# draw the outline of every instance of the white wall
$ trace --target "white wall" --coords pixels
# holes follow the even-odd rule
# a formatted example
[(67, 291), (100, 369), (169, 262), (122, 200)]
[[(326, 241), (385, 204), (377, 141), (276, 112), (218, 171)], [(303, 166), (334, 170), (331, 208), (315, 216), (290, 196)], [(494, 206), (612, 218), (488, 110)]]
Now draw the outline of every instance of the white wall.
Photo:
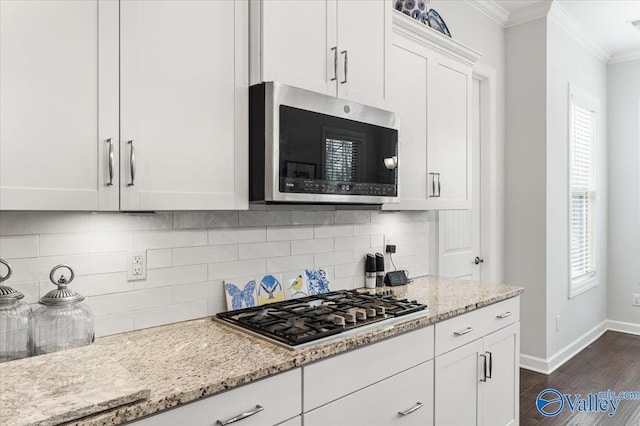
[[(86, 297), (96, 316), (96, 334), (100, 336), (212, 315), (226, 309), (222, 279), (252, 276), (268, 273), (294, 277), (308, 267), (326, 267), (333, 290), (364, 287), (364, 254), (382, 252), (384, 234), (392, 236), (398, 247), (394, 260), (398, 268), (408, 269), (411, 276), (429, 274), (429, 216), (427, 212), (382, 212), (375, 210), (340, 210), (308, 207), (301, 209), (274, 207), (274, 210), (211, 212), (163, 212), (155, 214), (135, 215), (116, 213), (0, 212), (0, 256), (12, 264), (15, 273), (5, 284), (25, 293), (25, 302), (34, 303), (54, 286), (48, 280), (50, 268), (62, 262), (74, 267), (77, 277), (70, 286)], [(130, 282), (126, 281), (126, 252), (132, 250), (148, 250), (148, 280)]]
[(640, 174), (640, 60), (635, 61), (609, 65), (608, 71), (609, 114), (609, 199), (610, 203), (609, 214), (609, 274), (608, 313), (611, 320), (635, 324), (637, 331), (640, 324), (640, 308), (631, 306), (632, 293), (640, 293), (640, 231), (639, 227), (640, 217)]
[(546, 151), (546, 19), (538, 19), (506, 30), (506, 70), (507, 74), (506, 89), (506, 137), (505, 156), (506, 160), (505, 217), (505, 281), (510, 284), (526, 287), (521, 300), (521, 353), (543, 359), (546, 354), (545, 320), (546, 316)]
[[(547, 345), (546, 358), (551, 357), (566, 346), (606, 320), (607, 278), (607, 133), (607, 67), (563, 28), (567, 26), (556, 20), (553, 8), (547, 21), (547, 114), (547, 238), (546, 245), (547, 319), (546, 323)], [(600, 115), (598, 119), (597, 173), (598, 179), (597, 197), (598, 207), (596, 214), (599, 261), (597, 265), (600, 281), (598, 286), (568, 300), (569, 273), (569, 223), (568, 219), (569, 179), (568, 139), (569, 135), (569, 96), (569, 83), (585, 91), (600, 101)], [(556, 332), (555, 317), (560, 315), (560, 331)]]

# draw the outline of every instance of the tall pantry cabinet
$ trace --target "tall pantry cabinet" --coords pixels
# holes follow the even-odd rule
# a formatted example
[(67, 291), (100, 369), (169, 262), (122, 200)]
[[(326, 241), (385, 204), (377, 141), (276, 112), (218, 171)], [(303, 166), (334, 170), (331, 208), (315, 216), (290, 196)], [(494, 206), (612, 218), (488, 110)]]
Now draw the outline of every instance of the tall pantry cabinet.
[(80, 2), (48, 1), (0, 1), (0, 108), (0, 210), (110, 210), (241, 209), (247, 207), (248, 35), (247, 2), (227, 0), (208, 2), (193, 1), (169, 2), (158, 0), (88, 0)]

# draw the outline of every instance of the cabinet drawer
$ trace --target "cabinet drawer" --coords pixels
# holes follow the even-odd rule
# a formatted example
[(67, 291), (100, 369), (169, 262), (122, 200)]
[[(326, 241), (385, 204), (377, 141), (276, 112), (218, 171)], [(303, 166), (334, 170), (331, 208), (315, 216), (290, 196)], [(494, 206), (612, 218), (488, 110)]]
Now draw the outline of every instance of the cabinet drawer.
[[(424, 426), (433, 424), (433, 359), (396, 375), (303, 415), (305, 426), (346, 425), (417, 425)], [(421, 404), (420, 408), (404, 415), (398, 413), (408, 411), (417, 406)]]
[(520, 297), (515, 297), (479, 309), (451, 319), (435, 324), (435, 352), (437, 356), (470, 342), (511, 324), (519, 321)]
[(339, 355), (304, 367), (304, 383), (303, 406), (305, 412), (322, 405), (342, 397), (433, 358), (434, 348), (434, 335), (433, 326), (430, 326)]
[(244, 419), (240, 424), (244, 426), (256, 426), (273, 425), (301, 414), (301, 369), (296, 369), (271, 377), (216, 395), (130, 423), (136, 426), (173, 426), (181, 424), (210, 426), (216, 424), (217, 420), (225, 421), (243, 413), (252, 411), (259, 405), (263, 407), (262, 411)]

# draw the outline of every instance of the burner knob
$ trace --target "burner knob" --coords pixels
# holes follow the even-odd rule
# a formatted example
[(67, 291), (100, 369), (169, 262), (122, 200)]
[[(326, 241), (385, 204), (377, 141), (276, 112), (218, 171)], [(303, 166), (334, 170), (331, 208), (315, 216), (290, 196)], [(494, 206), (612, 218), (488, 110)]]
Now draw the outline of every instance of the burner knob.
[(349, 312), (345, 314), (345, 318), (347, 322), (351, 323), (355, 323), (357, 322), (355, 313), (351, 312)]
[(373, 308), (366, 308), (366, 313), (367, 317), (372, 318), (376, 316), (376, 310)]
[(376, 306), (376, 311), (378, 315), (385, 315), (386, 311), (384, 307), (385, 306)]
[(363, 321), (366, 320), (367, 316), (367, 314), (365, 310), (359, 309), (355, 311), (357, 320), (359, 321)]
[(333, 321), (335, 325), (342, 326), (346, 326), (345, 317), (337, 315), (334, 315), (333, 317)]

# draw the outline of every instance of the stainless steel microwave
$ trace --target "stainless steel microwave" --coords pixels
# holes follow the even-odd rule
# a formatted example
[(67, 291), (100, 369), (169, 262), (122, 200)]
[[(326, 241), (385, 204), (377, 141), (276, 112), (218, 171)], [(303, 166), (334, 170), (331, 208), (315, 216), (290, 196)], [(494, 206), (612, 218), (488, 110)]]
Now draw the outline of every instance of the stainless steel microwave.
[(272, 82), (250, 86), (250, 200), (254, 202), (283, 203), (318, 203), (377, 204), (398, 202), (398, 116), (394, 113), (342, 99)]

